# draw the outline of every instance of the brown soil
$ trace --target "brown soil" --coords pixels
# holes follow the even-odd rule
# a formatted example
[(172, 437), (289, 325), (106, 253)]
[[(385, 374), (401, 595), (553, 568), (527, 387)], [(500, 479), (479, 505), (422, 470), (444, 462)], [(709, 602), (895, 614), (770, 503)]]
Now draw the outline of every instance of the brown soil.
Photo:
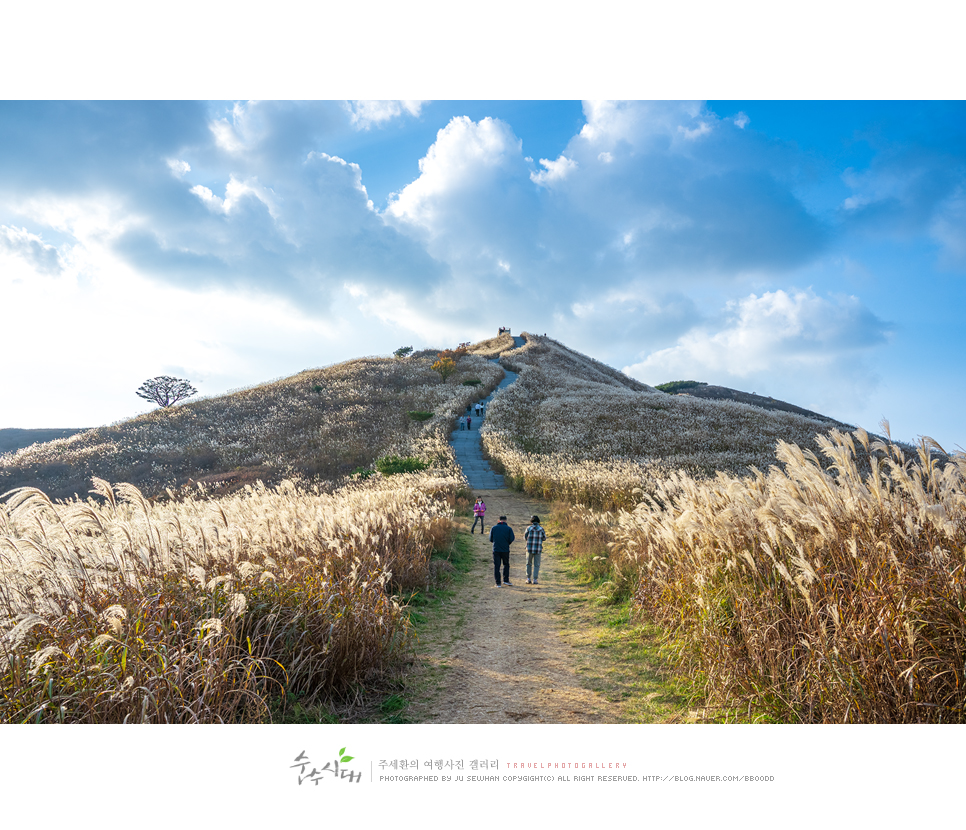
[[(550, 539), (544, 546), (538, 585), (526, 585), (526, 549), (523, 535), (532, 514), (545, 509), (547, 504), (508, 490), (479, 491), (487, 505), (487, 532), (471, 536), (475, 558), (472, 568), (453, 597), (446, 600), (440, 613), (422, 633), (406, 719), (420, 723), (624, 723), (620, 704), (582, 685), (580, 672), (587, 662), (581, 650), (592, 649), (594, 644), (562, 634), (567, 622), (562, 611), (585, 601), (587, 591), (565, 575), (561, 553)], [(516, 536), (510, 555), (510, 587), (495, 587), (489, 529), (504, 513)]]

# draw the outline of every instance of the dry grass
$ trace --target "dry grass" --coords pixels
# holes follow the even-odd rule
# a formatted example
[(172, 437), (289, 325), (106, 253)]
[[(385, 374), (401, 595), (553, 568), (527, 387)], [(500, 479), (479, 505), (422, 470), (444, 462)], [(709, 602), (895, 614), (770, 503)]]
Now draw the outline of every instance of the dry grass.
[(563, 520), (584, 571), (608, 583), (614, 596), (634, 595), (642, 614), (661, 625), (710, 707), (782, 721), (829, 722), (961, 722), (966, 720), (966, 519), (966, 459), (948, 456), (927, 439), (916, 449), (792, 413), (768, 411), (740, 403), (653, 394), (552, 341), (528, 335), (528, 346), (502, 358), (521, 378), (491, 404), (483, 434), (486, 451), (505, 472), (512, 487), (574, 505)]
[[(825, 722), (962, 722), (966, 717), (966, 577), (966, 459), (958, 457), (941, 466), (927, 439), (912, 459), (889, 442), (872, 441), (861, 431), (818, 439), (827, 469), (816, 456), (788, 443), (778, 446), (780, 466), (744, 479), (720, 474), (713, 481), (699, 481), (683, 473), (672, 475), (644, 505), (620, 516), (612, 536), (614, 578), (634, 587), (642, 609), (685, 643), (682, 660), (705, 684), (711, 704), (726, 708), (748, 704), (753, 711), (784, 721)], [(870, 472), (863, 474), (858, 460), (863, 456)]]
[[(445, 384), (431, 368), (437, 353), (427, 352), (404, 359), (361, 359), (226, 395), (153, 412), (117, 425), (25, 449), (1, 458), (0, 486), (35, 481), (51, 488), (20, 487), (0, 498), (0, 721), (163, 722), (260, 721), (272, 717), (274, 701), (296, 695), (306, 701), (345, 695), (391, 668), (410, 648), (411, 624), (397, 596), (426, 586), (433, 578), (430, 555), (451, 539), (453, 510), (467, 485), (447, 440), (459, 413), (498, 384), (502, 371), (479, 355), (460, 353), (454, 377)], [(345, 477), (348, 472), (397, 456), (420, 473)], [(52, 501), (74, 490), (86, 491), (93, 476), (95, 498)], [(114, 480), (130, 473), (153, 498), (131, 483), (108, 485), (107, 474)], [(466, 379), (481, 379), (478, 387), (462, 385)], [(430, 414), (415, 421), (409, 412)]]
[(673, 470), (684, 469), (697, 476), (712, 476), (719, 470), (745, 475), (750, 466), (766, 467), (775, 461), (775, 445), (782, 440), (817, 452), (816, 434), (827, 432), (832, 424), (792, 413), (769, 411), (748, 404), (666, 395), (546, 338), (527, 334), (528, 345), (501, 359), (510, 369), (521, 373), (518, 381), (499, 395), (490, 406), (481, 433), (486, 453), (502, 467), (512, 484), (531, 494), (609, 509), (628, 508), (640, 501), (643, 493), (653, 493), (656, 484)]
[[(365, 358), (303, 373), (249, 389), (154, 411), (124, 422), (30, 447), (0, 457), (0, 492), (23, 486), (36, 486), (55, 499), (86, 493), (91, 477), (133, 483), (150, 497), (193, 480), (228, 491), (258, 479), (276, 483), (293, 475), (335, 481), (356, 469), (371, 467), (378, 457), (388, 454), (415, 456), (452, 470), (454, 459), (446, 440), (453, 422), (466, 405), (487, 394), (501, 379), (500, 369), (476, 354), (460, 357), (455, 375), (444, 383), (431, 368), (434, 352), (402, 359)], [(409, 411), (433, 412), (433, 417), (420, 423), (409, 418)], [(478, 378), (484, 382), (477, 388), (462, 385), (463, 379)]]
[(268, 720), (271, 698), (291, 693), (313, 699), (342, 693), (391, 665), (408, 648), (409, 622), (393, 592), (427, 584), (431, 551), (444, 545), (451, 531), (452, 504), (461, 480), (420, 473), (359, 481), (332, 493), (286, 481), (272, 489), (259, 484), (218, 500), (205, 496), (153, 506), (133, 486), (94, 481), (100, 499), (54, 504), (39, 490), (15, 491), (0, 508), (0, 719), (4, 722), (195, 722)]
[(469, 347), (469, 352), (480, 356), (489, 359), (497, 357), (502, 353), (511, 350), (515, 348), (515, 343), (511, 334), (507, 333), (503, 333), (493, 338), (481, 341)]

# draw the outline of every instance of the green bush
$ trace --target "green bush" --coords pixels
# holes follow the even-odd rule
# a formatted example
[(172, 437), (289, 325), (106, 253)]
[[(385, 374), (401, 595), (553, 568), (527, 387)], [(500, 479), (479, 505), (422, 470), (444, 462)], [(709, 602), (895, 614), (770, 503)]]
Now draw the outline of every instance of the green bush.
[(479, 379), (473, 378), (475, 379), (469, 379), (462, 382), (462, 385), (471, 386), (479, 386), (483, 382)]
[(690, 380), (683, 380), (681, 381), (675, 381), (662, 384), (655, 386), (655, 388), (669, 394), (673, 394), (684, 390), (707, 385), (707, 383)]
[(427, 411), (409, 411), (408, 414), (409, 418), (415, 421), (425, 421), (429, 419), (433, 416), (433, 412)]
[(376, 469), (382, 474), (387, 476), (399, 473), (406, 473), (417, 472), (426, 469), (429, 465), (417, 458), (412, 457), (386, 456), (376, 460)]

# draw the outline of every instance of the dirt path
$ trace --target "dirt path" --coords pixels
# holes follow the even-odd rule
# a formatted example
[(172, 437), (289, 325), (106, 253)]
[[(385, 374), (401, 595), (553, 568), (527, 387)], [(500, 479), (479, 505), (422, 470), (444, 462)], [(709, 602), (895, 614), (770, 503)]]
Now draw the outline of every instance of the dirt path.
[[(526, 584), (526, 550), (523, 534), (533, 513), (539, 513), (547, 505), (510, 490), (475, 491), (487, 503), (487, 532), (471, 536), (475, 557), (474, 565), (454, 597), (446, 601), (438, 616), (422, 632), (414, 678), (415, 694), (407, 714), (409, 720), (420, 723), (622, 723), (619, 705), (580, 685), (574, 647), (561, 637), (562, 619), (559, 612), (583, 590), (566, 578), (559, 553), (551, 540), (544, 546), (538, 587)], [(489, 528), (504, 513), (517, 538), (511, 547), (510, 566), (511, 587), (495, 588)]]

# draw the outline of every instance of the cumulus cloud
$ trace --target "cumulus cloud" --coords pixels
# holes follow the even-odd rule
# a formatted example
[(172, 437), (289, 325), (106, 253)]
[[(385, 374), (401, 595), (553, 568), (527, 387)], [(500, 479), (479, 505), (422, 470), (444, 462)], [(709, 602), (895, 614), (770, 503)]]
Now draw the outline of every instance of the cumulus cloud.
[(712, 129), (711, 125), (707, 122), (700, 122), (696, 127), (690, 128), (683, 126), (679, 126), (678, 130), (687, 140), (692, 141), (710, 133)]
[(6, 253), (22, 259), (39, 272), (46, 274), (55, 274), (60, 272), (62, 268), (61, 257), (56, 247), (45, 243), (41, 237), (28, 231), (24, 228), (17, 228), (0, 225), (0, 250)]
[(178, 178), (182, 178), (187, 173), (191, 171), (191, 167), (189, 163), (183, 160), (175, 159), (167, 159), (166, 162), (173, 175), (174, 175)]
[(560, 155), (557, 160), (553, 161), (545, 159), (540, 159), (540, 164), (546, 169), (542, 171), (531, 173), (530, 177), (533, 182), (544, 187), (548, 186), (555, 182), (564, 180), (571, 172), (577, 168), (577, 163), (563, 155)]
[(368, 130), (374, 126), (381, 126), (385, 123), (404, 114), (414, 117), (419, 117), (424, 101), (418, 100), (392, 100), (388, 101), (378, 100), (357, 100), (344, 102), (353, 126), (360, 130)]
[[(641, 289), (649, 296), (662, 296), (670, 279), (682, 290), (718, 279), (741, 281), (753, 275), (772, 280), (815, 259), (827, 248), (829, 229), (806, 209), (794, 192), (797, 156), (757, 134), (718, 129), (719, 118), (697, 102), (589, 102), (584, 105), (586, 123), (555, 160), (541, 158), (538, 171), (509, 124), (493, 118), (454, 117), (442, 130), (419, 163), (419, 177), (392, 197), (382, 215), (387, 223), (418, 242), (452, 273), (430, 296), (447, 314), (457, 310), (474, 320), (478, 304), (468, 285), (479, 285), (518, 304), (539, 304), (542, 313), (552, 314), (561, 331), (598, 331), (574, 311), (583, 305), (585, 286), (592, 285), (600, 308), (600, 296)], [(675, 319), (654, 329), (681, 334), (683, 322)], [(623, 327), (630, 339), (642, 330), (630, 322)], [(611, 344), (604, 327), (597, 345)]]
[[(522, 143), (507, 123), (489, 117), (475, 123), (469, 117), (455, 117), (438, 133), (436, 140), (419, 163), (420, 177), (391, 197), (384, 215), (390, 225), (422, 242), (434, 258), (447, 264), (455, 277), (462, 282), (490, 278), (498, 288), (521, 263), (525, 266), (533, 260), (533, 222), (538, 219), (535, 188), (529, 180), (530, 169), (522, 154)], [(439, 299), (446, 305), (463, 300), (448, 293)], [(465, 303), (472, 304), (472, 297), (467, 293)]]
[[(585, 104), (586, 124), (555, 159), (540, 159), (538, 172), (511, 125), (494, 118), (455, 117), (441, 129), (419, 163), (419, 177), (391, 197), (385, 212), (376, 212), (365, 189), (364, 169), (331, 153), (327, 137), (340, 130), (388, 123), (387, 119), (420, 114), (420, 102), (240, 102), (226, 106), (169, 105), (132, 114), (123, 108), (66, 107), (73, 120), (49, 154), (59, 159), (67, 147), (82, 148), (71, 169), (46, 178), (62, 191), (43, 212), (46, 217), (87, 197), (87, 185), (73, 179), (79, 168), (98, 180), (99, 219), (74, 213), (56, 226), (81, 240), (97, 233), (113, 241), (116, 251), (139, 270), (177, 285), (259, 287), (321, 311), (345, 281), (375, 289), (390, 287), (414, 303), (430, 303), (442, 313), (463, 312), (468, 323), (484, 315), (468, 286), (478, 284), (573, 321), (572, 306), (589, 280), (603, 292), (640, 284), (657, 288), (668, 279), (689, 283), (723, 275), (730, 280), (757, 271), (780, 273), (807, 261), (824, 244), (823, 227), (806, 212), (783, 175), (791, 165), (754, 136), (738, 146), (717, 128), (715, 115), (697, 103), (602, 102)], [(18, 174), (0, 158), (0, 189)], [(121, 126), (134, 135), (131, 146), (112, 145)], [(24, 119), (42, 122), (42, 112), (26, 108)], [(99, 136), (88, 142), (73, 141), (75, 134)]]
[(224, 213), (225, 209), (224, 199), (215, 195), (208, 187), (201, 185), (195, 185), (188, 190), (198, 197), (206, 207), (213, 211)]
[(692, 379), (773, 395), (810, 396), (809, 404), (838, 407), (863, 401), (877, 381), (864, 359), (875, 349), (888, 343), (894, 327), (873, 314), (858, 298), (851, 296), (820, 297), (811, 290), (792, 291), (778, 290), (729, 302), (718, 320), (702, 323), (678, 338), (675, 345), (649, 353), (644, 360), (624, 368), (626, 373), (652, 384), (678, 379)]
[(438, 132), (436, 140), (419, 163), (420, 177), (391, 198), (387, 210), (390, 217), (431, 230), (446, 220), (440, 209), (444, 204), (464, 195), (468, 196), (484, 188), (495, 175), (512, 174), (514, 167), (522, 169), (516, 162), (522, 159), (522, 142), (514, 135), (510, 126), (497, 119), (485, 118), (477, 123), (463, 116), (454, 118)]

